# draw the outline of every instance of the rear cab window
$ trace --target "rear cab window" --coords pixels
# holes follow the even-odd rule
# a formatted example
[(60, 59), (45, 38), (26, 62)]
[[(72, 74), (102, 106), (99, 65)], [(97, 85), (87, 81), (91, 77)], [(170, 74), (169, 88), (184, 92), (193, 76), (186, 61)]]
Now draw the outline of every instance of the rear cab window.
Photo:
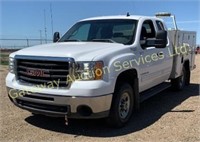
[(165, 28), (162, 22), (158, 20), (156, 20), (156, 25), (158, 30), (160, 31), (161, 30), (165, 30)]

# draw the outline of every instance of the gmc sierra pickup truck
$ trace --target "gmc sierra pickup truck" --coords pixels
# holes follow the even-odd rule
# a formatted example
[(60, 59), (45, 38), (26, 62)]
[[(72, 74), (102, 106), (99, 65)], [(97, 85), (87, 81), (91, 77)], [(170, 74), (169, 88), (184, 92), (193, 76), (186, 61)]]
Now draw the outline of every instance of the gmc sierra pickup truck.
[[(139, 108), (141, 102), (171, 86), (176, 90), (181, 90), (190, 83), (190, 76), (191, 70), (195, 68), (194, 61), (196, 42), (196, 32), (182, 31), (177, 28), (175, 17), (168, 13), (160, 13), (152, 17), (131, 15), (96, 17), (79, 21), (73, 26), (60, 38), (60, 34), (56, 32), (53, 39), (54, 43), (26, 48), (10, 54), (9, 59), (9, 72), (6, 79), (6, 84), (9, 98), (16, 106), (29, 111), (36, 115), (39, 114), (60, 117), (65, 117), (67, 124), (69, 118), (91, 119), (92, 118), (106, 118), (107, 123), (116, 127), (121, 127), (128, 122), (134, 110)], [(174, 28), (168, 31), (163, 19), (167, 17), (172, 17), (174, 22)]]

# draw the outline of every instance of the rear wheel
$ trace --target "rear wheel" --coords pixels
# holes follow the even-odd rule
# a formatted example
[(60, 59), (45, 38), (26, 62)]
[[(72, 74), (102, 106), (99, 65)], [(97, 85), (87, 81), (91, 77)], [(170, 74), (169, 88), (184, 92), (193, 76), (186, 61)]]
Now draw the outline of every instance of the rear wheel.
[(112, 126), (115, 127), (121, 127), (125, 125), (129, 120), (131, 116), (132, 115), (134, 102), (133, 97), (133, 90), (131, 86), (127, 83), (121, 83), (119, 84), (118, 84), (116, 88), (117, 88), (113, 96), (112, 104), (109, 116), (107, 119), (107, 123)]
[(186, 71), (184, 67), (183, 67), (182, 71), (181, 76), (175, 79), (172, 79), (171, 81), (173, 90), (178, 91), (182, 90), (186, 84)]
[(190, 79), (191, 73), (189, 69), (187, 70), (186, 71), (186, 78), (185, 85), (188, 86), (190, 85)]

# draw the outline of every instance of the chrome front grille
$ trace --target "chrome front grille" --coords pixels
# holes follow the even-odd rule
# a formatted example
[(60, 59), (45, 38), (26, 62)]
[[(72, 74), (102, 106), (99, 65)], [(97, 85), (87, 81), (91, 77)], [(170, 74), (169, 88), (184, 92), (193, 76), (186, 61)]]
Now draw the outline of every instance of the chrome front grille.
[(70, 74), (72, 61), (70, 58), (62, 58), (42, 57), (36, 57), (32, 58), (28, 56), (27, 57), (17, 56), (16, 59), (16, 74), (17, 80), (21, 83), (26, 83), (35, 85), (39, 85), (42, 87), (46, 87), (52, 83), (55, 84), (52, 86), (57, 87), (68, 87), (67, 76)]

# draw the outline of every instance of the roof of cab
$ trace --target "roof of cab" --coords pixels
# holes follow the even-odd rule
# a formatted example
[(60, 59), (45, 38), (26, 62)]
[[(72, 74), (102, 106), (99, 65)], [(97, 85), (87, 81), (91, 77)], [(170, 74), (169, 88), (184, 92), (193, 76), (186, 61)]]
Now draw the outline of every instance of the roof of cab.
[(141, 18), (155, 19), (159, 19), (159, 18), (151, 16), (150, 18), (150, 16), (146, 16), (134, 15), (126, 16), (128, 15), (119, 15), (117, 16), (106, 16), (94, 17), (81, 20), (82, 21), (98, 20), (102, 20), (115, 19), (126, 19), (139, 20)]

